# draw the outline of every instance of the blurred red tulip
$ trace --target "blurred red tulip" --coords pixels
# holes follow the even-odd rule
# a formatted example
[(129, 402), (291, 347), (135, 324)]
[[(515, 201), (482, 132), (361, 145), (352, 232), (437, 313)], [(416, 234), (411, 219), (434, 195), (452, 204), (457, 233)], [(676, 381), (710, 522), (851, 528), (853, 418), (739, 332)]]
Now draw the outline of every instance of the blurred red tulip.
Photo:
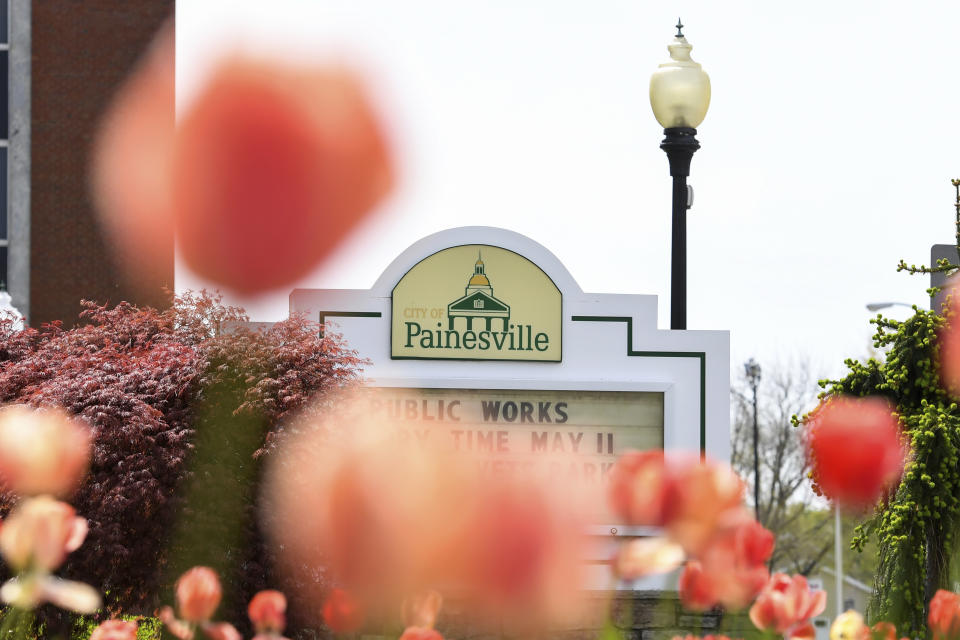
[(434, 590), (429, 590), (405, 599), (402, 608), (402, 614), (403, 622), (406, 627), (413, 627), (432, 628), (441, 609), (443, 600), (441, 594)]
[(662, 526), (665, 522), (667, 504), (665, 498), (671, 483), (662, 450), (649, 450), (647, 451), (629, 451), (620, 456), (610, 473), (608, 495), (611, 506), (615, 512), (626, 524), (640, 526)]
[(718, 601), (717, 586), (714, 581), (703, 570), (701, 563), (697, 561), (689, 561), (685, 566), (679, 578), (679, 593), (682, 604), (685, 608), (696, 611), (707, 611), (716, 605)]
[[(369, 416), (370, 390), (339, 400), (337, 413), (320, 424), (301, 424), (297, 428), (301, 436), (289, 439), (272, 463), (268, 478), (269, 510), (262, 515), (276, 545), (284, 547), (283, 565), (290, 575), (302, 575), (301, 567), (323, 566), (329, 569), (331, 581), (344, 586), (363, 607), (367, 620), (393, 615), (404, 598), (439, 585), (451, 585), (469, 595), (472, 608), (481, 616), (487, 612), (533, 626), (554, 615), (572, 613), (580, 591), (583, 553), (579, 547), (584, 529), (579, 507), (583, 506), (559, 479), (482, 472), (465, 453), (396, 439), (400, 426)], [(318, 600), (318, 595), (299, 592), (290, 597)], [(422, 428), (405, 421), (403, 431)], [(350, 425), (349, 434), (337, 429), (336, 424)]]
[(257, 292), (287, 284), (311, 271), (382, 198), (392, 185), (392, 173), (385, 141), (364, 89), (354, 75), (342, 69), (297, 69), (237, 60), (221, 66), (179, 121), (174, 168), (173, 203), (179, 250), (187, 264), (201, 276), (245, 292)]
[[(558, 619), (575, 615), (578, 603), (578, 590), (582, 580), (582, 532), (585, 526), (573, 504), (573, 491), (560, 483), (547, 486), (546, 482), (529, 481), (513, 477), (493, 477), (472, 485), (471, 493), (463, 496), (463, 505), (469, 516), (456, 544), (466, 569), (462, 584), (474, 594), (480, 610), (503, 616), (504, 624), (517, 632), (538, 628)], [(566, 505), (560, 504), (566, 497), (572, 501)]]
[(842, 504), (863, 507), (873, 505), (882, 494), (898, 481), (903, 469), (905, 455), (897, 419), (887, 401), (879, 398), (862, 398), (841, 397), (828, 400), (817, 409), (807, 422), (806, 443), (815, 487), (825, 496)]
[(394, 179), (385, 138), (364, 89), (355, 74), (336, 67), (299, 68), (238, 58), (221, 64), (185, 109), (174, 128), (174, 63), (173, 28), (168, 28), (161, 36), (139, 69), (119, 93), (104, 122), (95, 150), (94, 186), (101, 217), (112, 239), (132, 268), (144, 273), (161, 273), (173, 265), (168, 241), (175, 234), (181, 257), (200, 277), (248, 294), (287, 285), (316, 267), (357, 223), (386, 195)]
[(732, 529), (728, 533), (732, 538), (736, 556), (742, 559), (743, 563), (749, 565), (763, 565), (770, 559), (775, 546), (775, 538), (773, 533), (761, 525), (746, 509), (741, 509), (738, 516), (735, 512), (729, 516), (728, 525)]
[(219, 605), (222, 595), (221, 586), (216, 572), (211, 568), (199, 566), (192, 568), (183, 574), (178, 580), (175, 587), (175, 594), (179, 615), (182, 620), (193, 622), (204, 622), (210, 620)]
[(897, 640), (896, 628), (894, 624), (889, 622), (882, 621), (873, 625), (870, 630), (871, 640)]
[(426, 628), (413, 626), (409, 626), (404, 631), (399, 640), (443, 640), (443, 636), (438, 632), (431, 628)]
[(812, 623), (809, 622), (793, 629), (788, 636), (784, 636), (786, 640), (815, 640), (816, 636), (816, 631)]
[(62, 497), (71, 494), (77, 487), (86, 471), (91, 454), (92, 440), (89, 429), (79, 421), (71, 419), (63, 410), (51, 408), (35, 409), (22, 405), (11, 405), (0, 409), (0, 480), (10, 490), (22, 496), (49, 494)]
[(357, 631), (363, 623), (363, 614), (359, 604), (347, 591), (335, 588), (331, 590), (322, 607), (323, 619), (327, 627), (337, 633)]
[(674, 468), (672, 473), (673, 479), (669, 493), (666, 528), (670, 537), (681, 545), (690, 556), (700, 557), (727, 515), (738, 512), (742, 500), (744, 484), (729, 465), (707, 460), (703, 461), (687, 458), (677, 460), (671, 463)]
[(631, 451), (621, 456), (611, 473), (608, 496), (615, 513), (632, 525), (665, 527), (670, 538), (681, 545), (688, 555), (697, 556), (708, 542), (726, 512), (739, 506), (742, 499), (743, 483), (728, 465), (681, 454), (666, 455), (659, 450), (641, 452)]
[(726, 518), (699, 556), (706, 580), (712, 581), (717, 602), (729, 609), (738, 610), (750, 604), (768, 581), (769, 573), (766, 564), (772, 553), (774, 545), (774, 535), (753, 519), (745, 509), (728, 513)]
[(254, 595), (248, 605), (248, 615), (255, 629), (259, 632), (268, 631), (281, 632), (285, 626), (286, 599), (283, 593), (275, 590), (263, 590)]
[(290, 515), (301, 521), (299, 532), (286, 532), (285, 538), (295, 538), (292, 549), (304, 551), (308, 557), (318, 551), (323, 552), (335, 579), (368, 605), (399, 603), (407, 593), (415, 593), (437, 583), (455, 567), (460, 566), (458, 535), (466, 518), (463, 475), (449, 461), (412, 448), (398, 447), (386, 441), (374, 446), (345, 451), (314, 479), (313, 494), (318, 501), (314, 513), (317, 517), (309, 523), (302, 523), (301, 498), (291, 494)]
[(787, 638), (805, 635), (805, 631), (799, 634), (795, 633), (807, 624), (809, 620), (821, 613), (826, 605), (826, 593), (822, 591), (810, 591), (805, 577), (797, 575), (792, 578), (782, 573), (776, 573), (771, 577), (749, 612), (750, 619), (759, 630), (771, 630)]
[(750, 604), (767, 582), (769, 574), (765, 564), (772, 552), (774, 543), (773, 534), (753, 519), (743, 507), (726, 513), (708, 543), (703, 546), (697, 562), (689, 562), (680, 581), (681, 598), (687, 608), (703, 611), (719, 604), (729, 609), (738, 610)]
[(932, 634), (933, 640), (957, 640), (960, 636), (960, 595), (942, 589), (937, 591), (929, 603), (928, 624)]
[(474, 551), (471, 572), (471, 585), (505, 603), (535, 593), (544, 572), (553, 556), (551, 547), (554, 543), (550, 509), (543, 495), (529, 488), (510, 483), (495, 483), (480, 488), (481, 494), (477, 498), (473, 521), (469, 526), (473, 531), (472, 540)]
[(95, 628), (89, 639), (90, 640), (136, 640), (138, 625), (135, 621), (109, 620), (102, 623)]

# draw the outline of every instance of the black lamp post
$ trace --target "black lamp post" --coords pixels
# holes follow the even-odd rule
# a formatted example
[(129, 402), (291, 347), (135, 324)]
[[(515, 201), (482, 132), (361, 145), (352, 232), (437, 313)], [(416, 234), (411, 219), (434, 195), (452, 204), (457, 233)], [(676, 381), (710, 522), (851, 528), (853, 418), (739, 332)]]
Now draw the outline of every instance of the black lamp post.
[(754, 495), (756, 518), (760, 522), (760, 509), (759, 496), (760, 490), (759, 463), (758, 442), (759, 436), (758, 421), (757, 398), (758, 387), (761, 379), (761, 367), (752, 357), (744, 366), (747, 379), (752, 389), (753, 411), (753, 444), (754, 466)]
[(672, 220), (671, 303), (671, 329), (686, 329), (686, 212), (688, 208), (688, 191), (686, 182), (693, 153), (700, 147), (696, 137), (696, 128), (704, 118), (710, 102), (710, 80), (699, 64), (690, 59), (691, 46), (682, 33), (682, 23), (678, 20), (676, 36), (668, 48), (672, 60), (661, 64), (650, 80), (650, 100), (655, 117), (664, 128), (665, 137), (660, 146), (667, 154), (673, 181)]

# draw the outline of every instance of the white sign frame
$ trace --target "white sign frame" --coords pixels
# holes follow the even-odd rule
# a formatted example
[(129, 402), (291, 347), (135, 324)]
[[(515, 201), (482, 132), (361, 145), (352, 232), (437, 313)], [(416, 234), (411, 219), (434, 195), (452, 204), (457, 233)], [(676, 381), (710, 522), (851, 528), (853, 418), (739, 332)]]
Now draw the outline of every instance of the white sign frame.
[[(584, 292), (563, 265), (548, 249), (521, 234), (494, 227), (461, 227), (435, 233), (413, 244), (394, 260), (369, 290), (320, 289), (295, 289), (290, 296), (290, 311), (328, 325), (343, 335), (349, 347), (371, 363), (362, 372), (370, 385), (406, 388), (650, 391), (664, 393), (664, 449), (669, 452), (698, 452), (715, 460), (730, 460), (729, 375), (730, 343), (728, 330), (661, 330), (657, 328), (657, 298), (653, 295), (597, 294)], [(442, 249), (467, 244), (493, 245), (518, 253), (536, 264), (554, 281), (562, 295), (562, 358), (560, 362), (477, 360), (391, 359), (391, 294), (396, 284), (414, 265)], [(638, 535), (642, 531), (619, 528), (616, 535)], [(611, 534), (610, 527), (598, 526), (598, 533)], [(662, 585), (644, 584), (644, 588)]]

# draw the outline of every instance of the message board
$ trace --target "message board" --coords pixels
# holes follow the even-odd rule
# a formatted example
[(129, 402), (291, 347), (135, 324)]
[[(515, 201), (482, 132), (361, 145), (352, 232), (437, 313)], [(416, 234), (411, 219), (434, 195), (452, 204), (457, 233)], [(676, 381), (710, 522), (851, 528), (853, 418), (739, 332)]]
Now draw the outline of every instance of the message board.
[[(379, 388), (369, 397), (369, 415), (395, 426), (399, 438), (461, 455), (482, 474), (528, 474), (602, 489), (616, 460), (626, 450), (664, 448), (664, 395), (657, 392), (560, 390), (419, 389)], [(614, 522), (604, 503), (597, 505), (594, 515), (597, 523)]]
[[(589, 530), (599, 546), (591, 554), (591, 586), (608, 590), (612, 583), (608, 563), (619, 538), (647, 534), (642, 528), (624, 526), (606, 511), (605, 488), (618, 455), (629, 449), (662, 449), (684, 455), (730, 460), (730, 339), (727, 331), (676, 331), (658, 327), (657, 297), (650, 295), (590, 293), (583, 290), (558, 257), (529, 237), (503, 229), (477, 226), (443, 230), (419, 240), (398, 254), (370, 289), (296, 289), (290, 294), (291, 311), (330, 324), (367, 363), (363, 376), (375, 388), (358, 421), (376, 413), (375, 433), (449, 449), (462, 471), (484, 474), (540, 474), (550, 480), (552, 495), (565, 502), (585, 497), (595, 508)], [(665, 588), (657, 581), (626, 585), (621, 588)], [(637, 268), (644, 268), (641, 250)]]

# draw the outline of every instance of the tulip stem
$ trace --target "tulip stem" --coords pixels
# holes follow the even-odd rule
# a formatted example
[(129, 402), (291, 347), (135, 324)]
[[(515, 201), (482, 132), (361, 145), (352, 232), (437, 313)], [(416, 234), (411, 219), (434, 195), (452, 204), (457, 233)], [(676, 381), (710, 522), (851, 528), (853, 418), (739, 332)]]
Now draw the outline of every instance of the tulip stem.
[(841, 539), (842, 541), (841, 511), (839, 502), (835, 502), (835, 581), (836, 613), (838, 617), (844, 612), (843, 607), (843, 573), (842, 550)]
[(29, 636), (28, 632), (31, 626), (31, 612), (12, 605), (7, 609), (2, 618), (3, 620), (0, 626), (0, 638), (14, 640), (22, 639), (26, 640)]

